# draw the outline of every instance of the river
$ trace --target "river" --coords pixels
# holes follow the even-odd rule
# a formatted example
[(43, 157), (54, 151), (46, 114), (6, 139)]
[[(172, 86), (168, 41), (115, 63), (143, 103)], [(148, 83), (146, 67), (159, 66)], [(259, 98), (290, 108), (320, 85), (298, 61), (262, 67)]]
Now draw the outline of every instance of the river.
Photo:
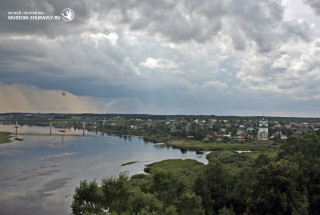
[[(207, 165), (205, 155), (198, 155), (194, 152), (183, 152), (177, 149), (161, 144), (154, 144), (149, 142), (145, 142), (142, 138), (136, 137), (126, 138), (94, 132), (85, 131), (85, 136), (82, 136), (82, 130), (52, 128), (52, 135), (49, 135), (49, 127), (31, 126), (24, 125), (18, 128), (18, 137), (23, 138), (23, 142), (15, 140), (10, 143), (4, 144), (0, 144), (0, 215), (7, 215), (22, 214), (27, 215), (31, 214), (35, 215), (40, 214), (71, 214), (71, 209), (70, 207), (75, 187), (79, 184), (80, 180), (86, 179), (91, 180), (96, 179), (99, 183), (103, 177), (110, 176), (116, 176), (121, 172), (126, 172), (130, 175), (142, 173), (145, 166), (147, 164), (167, 159), (195, 159)], [(15, 133), (14, 125), (6, 124), (0, 124), (0, 131), (8, 131)], [(130, 165), (122, 166), (120, 165), (131, 161), (136, 161), (138, 162)]]

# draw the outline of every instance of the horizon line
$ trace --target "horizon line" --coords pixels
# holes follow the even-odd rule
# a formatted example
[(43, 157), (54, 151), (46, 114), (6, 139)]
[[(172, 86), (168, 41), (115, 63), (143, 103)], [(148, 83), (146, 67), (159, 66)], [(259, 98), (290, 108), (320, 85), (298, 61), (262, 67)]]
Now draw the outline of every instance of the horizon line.
[(93, 115), (141, 115), (160, 116), (207, 116), (226, 117), (263, 117), (263, 116), (267, 118), (301, 118), (316, 119), (320, 119), (320, 117), (314, 116), (315, 117), (305, 116), (275, 116), (269, 115), (271, 116), (265, 115), (226, 115), (206, 114), (160, 114), (140, 113), (84, 113), (86, 112), (80, 113), (64, 113), (46, 112), (3, 112), (5, 113), (0, 113), (0, 115), (7, 114), (39, 114), (48, 115), (53, 114), (58, 115), (56, 114), (69, 115), (86, 115), (84, 114)]

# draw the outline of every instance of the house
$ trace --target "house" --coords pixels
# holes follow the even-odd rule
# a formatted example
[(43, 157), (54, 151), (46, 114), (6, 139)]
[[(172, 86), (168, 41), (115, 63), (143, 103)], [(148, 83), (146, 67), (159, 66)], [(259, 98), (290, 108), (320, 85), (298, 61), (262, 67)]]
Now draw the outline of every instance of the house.
[(279, 138), (278, 139), (280, 138), (280, 140), (286, 140), (287, 138), (288, 137), (280, 132), (276, 132), (274, 135), (270, 136), (270, 140), (271, 139)]
[(227, 138), (231, 138), (231, 134), (224, 134), (223, 136)]
[(223, 131), (218, 131), (217, 133), (216, 131), (216, 136), (222, 136), (226, 133)]

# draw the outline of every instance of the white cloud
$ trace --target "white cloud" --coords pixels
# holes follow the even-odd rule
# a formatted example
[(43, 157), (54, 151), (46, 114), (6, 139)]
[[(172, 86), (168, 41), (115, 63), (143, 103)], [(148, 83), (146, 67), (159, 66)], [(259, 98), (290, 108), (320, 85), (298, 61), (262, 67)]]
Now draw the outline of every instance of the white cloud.
[(117, 44), (118, 36), (115, 32), (113, 32), (107, 35), (106, 36), (107, 39), (109, 39), (112, 45), (116, 45)]
[[(148, 57), (144, 62), (140, 63), (140, 67), (141, 66), (151, 69), (175, 69), (179, 67), (173, 62), (172, 61), (160, 58), (157, 59)], [(174, 73), (180, 73), (182, 72), (177, 72), (177, 70), (175, 70)]]
[(145, 61), (145, 62), (140, 63), (141, 66), (148, 68), (153, 69), (161, 67), (161, 65), (159, 63), (159, 59), (149, 58), (148, 57)]
[(282, 54), (280, 58), (275, 60), (272, 66), (272, 67), (277, 69), (277, 68), (281, 69), (285, 69), (289, 67), (290, 66), (291, 58), (288, 54), (284, 54), (283, 56)]
[(82, 37), (86, 40), (90, 40), (94, 42), (96, 46), (100, 45), (98, 44), (105, 41), (106, 40), (110, 42), (111, 44), (111, 45), (115, 46), (117, 44), (118, 36), (115, 32), (109, 33), (110, 34), (106, 34), (99, 32), (101, 33), (90, 33), (86, 32), (82, 34)]

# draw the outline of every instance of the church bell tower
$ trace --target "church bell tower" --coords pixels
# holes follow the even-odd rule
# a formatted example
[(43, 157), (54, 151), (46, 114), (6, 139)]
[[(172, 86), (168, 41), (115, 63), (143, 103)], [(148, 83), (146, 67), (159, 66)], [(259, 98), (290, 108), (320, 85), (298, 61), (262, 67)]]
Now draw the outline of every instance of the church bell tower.
[(268, 126), (268, 121), (263, 117), (264, 118), (260, 119), (259, 123), (258, 138), (259, 142), (261, 140), (267, 140), (269, 139)]

